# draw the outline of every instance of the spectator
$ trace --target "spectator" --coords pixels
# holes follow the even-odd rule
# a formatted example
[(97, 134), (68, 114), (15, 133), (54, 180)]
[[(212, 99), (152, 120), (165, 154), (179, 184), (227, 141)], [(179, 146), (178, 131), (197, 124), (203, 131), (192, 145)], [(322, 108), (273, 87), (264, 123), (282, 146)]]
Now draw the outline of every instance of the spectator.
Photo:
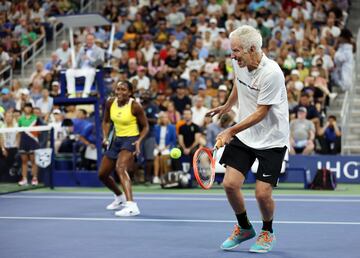
[(208, 110), (209, 109), (204, 106), (204, 100), (202, 97), (198, 97), (195, 104), (196, 105), (191, 108), (192, 114), (192, 122), (201, 128), (204, 126), (204, 122), (205, 116)]
[(40, 108), (41, 114), (45, 121), (48, 121), (49, 116), (51, 111), (53, 107), (53, 99), (50, 95), (49, 97), (49, 90), (47, 89), (43, 89), (42, 92), (42, 97), (38, 100), (36, 102), (35, 106), (39, 108)]
[(31, 84), (35, 84), (36, 83), (42, 85), (44, 81), (44, 79), (46, 75), (49, 71), (48, 71), (45, 69), (44, 68), (43, 63), (39, 61), (35, 65), (36, 70), (31, 74), (30, 79)]
[(60, 64), (62, 68), (66, 68), (70, 67), (71, 59), (71, 50), (67, 41), (63, 40), (60, 45), (61, 47), (56, 50), (56, 53), (60, 60)]
[(49, 70), (55, 77), (58, 74), (61, 68), (61, 60), (56, 52), (52, 52), (54, 53), (51, 53), (51, 60), (47, 63), (46, 63), (45, 68), (48, 72)]
[(66, 133), (64, 130), (65, 129), (62, 125), (63, 121), (64, 121), (64, 117), (60, 109), (55, 109), (52, 111), (51, 118), (51, 122), (48, 124), (54, 128), (54, 141), (55, 153), (59, 153), (58, 152), (61, 142), (65, 139)]
[(164, 73), (166, 68), (165, 67), (165, 61), (160, 59), (160, 57), (159, 52), (154, 52), (151, 61), (148, 62), (148, 71), (149, 75), (153, 77), (157, 75), (159, 73)]
[(214, 122), (210, 123), (207, 127), (206, 134), (206, 146), (211, 149), (214, 148), (216, 142), (216, 138), (218, 134), (222, 131), (226, 129), (232, 124), (233, 120), (232, 116), (228, 113), (222, 115), (220, 119), (216, 122)]
[(145, 112), (148, 121), (149, 127), (149, 131), (142, 143), (142, 147), (143, 149), (142, 154), (144, 155), (145, 163), (145, 181), (150, 182), (151, 180), (151, 176), (154, 163), (154, 151), (156, 143), (155, 140), (156, 135), (155, 126), (157, 123), (157, 118), (159, 111), (158, 106), (152, 101), (151, 96), (151, 91), (145, 91), (141, 96), (142, 101), (141, 102)]
[[(6, 133), (0, 133), (0, 159), (1, 163), (1, 167), (2, 175), (8, 174), (13, 167), (16, 161), (16, 154), (18, 153), (19, 141), (19, 137), (20, 135), (16, 132), (10, 132)], [(4, 123), (2, 127), (0, 124), (0, 128), (13, 128), (18, 126), (14, 118), (13, 113), (11, 110), (5, 112), (4, 117)]]
[[(0, 41), (0, 71), (3, 70), (3, 69), (11, 64), (11, 60), (9, 55), (5, 50), (4, 52), (4, 48)], [(0, 79), (1, 81), (1, 77)]]
[(12, 97), (11, 94), (10, 90), (7, 88), (2, 88), (1, 92), (0, 105), (2, 107), (6, 110), (4, 111), (13, 111), (15, 108), (16, 107), (16, 103)]
[(347, 29), (343, 29), (338, 40), (338, 47), (334, 56), (335, 68), (334, 72), (332, 73), (333, 79), (335, 84), (341, 87), (341, 89), (345, 91), (351, 89), (353, 81), (353, 77), (354, 59), (353, 55), (354, 49), (353, 41), (351, 32)]
[(191, 100), (189, 96), (185, 94), (185, 82), (181, 80), (177, 83), (176, 93), (175, 95), (171, 97), (171, 100), (174, 104), (176, 110), (181, 114), (182, 114), (185, 109), (191, 107)]
[(196, 150), (197, 146), (199, 145), (201, 136), (201, 132), (199, 126), (198, 126), (192, 122), (192, 111), (188, 109), (186, 109), (185, 108), (183, 117), (185, 121), (184, 125), (180, 126), (179, 130), (178, 141), (181, 148), (184, 156), (191, 161), (192, 160), (192, 156)]
[(175, 108), (174, 102), (170, 101), (167, 105), (167, 111), (166, 113), (168, 117), (170, 123), (171, 123), (175, 125), (181, 120), (181, 116), (179, 110), (178, 112)]
[(136, 80), (137, 81), (137, 85), (136, 90), (142, 92), (149, 90), (150, 86), (150, 80), (148, 76), (146, 76), (146, 68), (143, 66), (138, 66), (137, 71), (137, 75), (130, 78), (130, 82), (135, 83), (132, 81)]
[(19, 90), (20, 94), (20, 98), (16, 101), (16, 109), (22, 111), (25, 105), (25, 103), (29, 103), (33, 106), (35, 106), (35, 104), (32, 98), (30, 98), (30, 93), (29, 89), (25, 88), (23, 88)]
[(85, 46), (81, 47), (81, 48), (76, 59), (76, 68), (71, 68), (66, 71), (67, 89), (70, 98), (76, 97), (75, 84), (75, 78), (85, 76), (85, 82), (84, 89), (82, 95), (85, 98), (89, 96), (92, 85), (95, 77), (96, 71), (96, 67), (101, 64), (104, 60), (104, 54), (102, 50), (93, 43), (95, 39), (93, 34), (88, 34), (86, 37), (86, 42)]
[(337, 124), (336, 117), (332, 115), (330, 115), (326, 123), (323, 127), (318, 130), (318, 134), (321, 146), (321, 153), (324, 154), (337, 154), (341, 152), (341, 131), (338, 125)]
[(315, 129), (314, 124), (310, 120), (306, 119), (307, 109), (304, 107), (300, 107), (297, 112), (297, 119), (291, 121), (290, 124), (290, 153), (293, 154), (300, 153), (306, 155), (308, 155), (312, 153), (314, 149), (314, 145)]
[(159, 115), (158, 123), (155, 127), (155, 134), (156, 144), (154, 150), (154, 173), (153, 184), (161, 183), (160, 179), (162, 175), (166, 174), (169, 170), (169, 157), (171, 149), (176, 146), (176, 130), (174, 125), (169, 122), (168, 115), (166, 112), (160, 112)]

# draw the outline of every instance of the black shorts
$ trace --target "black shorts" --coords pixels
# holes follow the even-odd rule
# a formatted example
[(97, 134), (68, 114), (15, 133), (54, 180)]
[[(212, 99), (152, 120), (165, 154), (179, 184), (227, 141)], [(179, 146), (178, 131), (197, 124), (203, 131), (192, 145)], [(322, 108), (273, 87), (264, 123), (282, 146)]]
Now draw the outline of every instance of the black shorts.
[(127, 150), (131, 152), (133, 152), (135, 151), (135, 147), (134, 142), (140, 137), (138, 136), (132, 136), (130, 137), (115, 137), (115, 138), (112, 142), (109, 149), (104, 153), (104, 155), (111, 159), (115, 160), (118, 158), (118, 154), (119, 154), (121, 150)]
[(20, 136), (20, 140), (19, 153), (24, 154), (33, 154), (35, 150), (40, 148), (39, 142), (30, 136), (23, 132), (22, 132)]
[(257, 180), (269, 183), (273, 186), (277, 185), (286, 151), (287, 147), (286, 146), (277, 148), (266, 149), (262, 150), (254, 149), (248, 146), (243, 143), (235, 136), (234, 138), (225, 148), (222, 156), (219, 162), (220, 164), (227, 165), (243, 173), (245, 177), (253, 164), (256, 158), (258, 159), (259, 163), (258, 170), (255, 175)]

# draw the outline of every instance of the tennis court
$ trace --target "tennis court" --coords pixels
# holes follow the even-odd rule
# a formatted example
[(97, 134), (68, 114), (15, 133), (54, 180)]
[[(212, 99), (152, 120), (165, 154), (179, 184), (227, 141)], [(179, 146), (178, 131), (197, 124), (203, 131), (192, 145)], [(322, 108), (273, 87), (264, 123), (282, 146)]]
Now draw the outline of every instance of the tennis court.
[[(208, 194), (201, 192), (164, 191), (165, 193), (134, 193), (143, 214), (133, 218), (118, 218), (113, 216), (113, 212), (107, 211), (103, 208), (112, 200), (112, 196), (106, 192), (44, 191), (40, 190), (0, 195), (0, 243), (1, 257), (124, 257), (129, 258), (147, 257), (151, 258), (168, 257), (253, 257), (260, 254), (249, 254), (248, 249), (254, 240), (247, 241), (233, 251), (227, 252), (220, 250), (219, 245), (230, 233), (235, 222), (233, 214), (221, 190)], [(319, 192), (319, 194), (306, 194), (300, 195), (277, 193), (275, 197), (277, 204), (276, 219), (274, 227), (278, 242), (273, 251), (267, 254), (262, 254), (263, 257), (305, 257), (345, 257), (350, 258), (359, 256), (356, 248), (360, 231), (360, 195), (346, 195), (333, 192)], [(260, 216), (255, 199), (252, 194), (247, 193), (246, 197), (248, 213), (257, 231), (262, 227)]]

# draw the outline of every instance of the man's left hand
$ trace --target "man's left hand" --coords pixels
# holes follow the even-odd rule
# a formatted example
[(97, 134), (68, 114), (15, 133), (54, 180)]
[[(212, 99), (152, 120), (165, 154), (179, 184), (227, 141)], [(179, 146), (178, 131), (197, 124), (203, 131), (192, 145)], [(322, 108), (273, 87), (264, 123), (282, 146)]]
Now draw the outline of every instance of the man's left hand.
[(231, 127), (226, 129), (225, 130), (218, 134), (218, 137), (217, 135), (216, 140), (220, 140), (222, 145), (218, 147), (222, 147), (224, 145), (229, 143), (234, 135), (234, 133), (232, 131)]

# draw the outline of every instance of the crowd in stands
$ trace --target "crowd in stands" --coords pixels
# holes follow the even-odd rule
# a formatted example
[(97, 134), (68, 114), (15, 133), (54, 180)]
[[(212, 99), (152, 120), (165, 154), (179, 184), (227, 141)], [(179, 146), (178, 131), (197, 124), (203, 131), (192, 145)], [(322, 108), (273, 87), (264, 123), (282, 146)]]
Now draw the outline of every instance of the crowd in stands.
[[(352, 82), (353, 54), (356, 50), (351, 32), (345, 28), (348, 15), (349, 4), (347, 0), (207, 0), (152, 1), (142, 0), (119, 1), (107, 0), (101, 14), (115, 24), (115, 37), (112, 55), (109, 61), (99, 53), (94, 56), (100, 48), (105, 52), (109, 45), (111, 28), (109, 26), (80, 28), (75, 31), (76, 69), (67, 69), (66, 75), (70, 97), (74, 95), (73, 78), (87, 74), (83, 98), (89, 95), (89, 83), (93, 82), (95, 68), (101, 65), (112, 65), (107, 94), (111, 94), (112, 85), (121, 80), (130, 80), (135, 87), (134, 97), (143, 104), (150, 123), (150, 131), (144, 143), (143, 163), (148, 179), (158, 184), (158, 176), (169, 170), (169, 150), (178, 144), (189, 159), (198, 145), (213, 146), (217, 132), (239, 121), (234, 110), (224, 117), (212, 119), (204, 116), (209, 109), (224, 104), (233, 86), (233, 74), (229, 33), (241, 25), (247, 24), (257, 28), (263, 37), (263, 50), (266, 55), (277, 62), (284, 72), (289, 103), (291, 136), (291, 154), (300, 153), (307, 155), (314, 153), (333, 154), (339, 153), (341, 132), (335, 116), (327, 113), (327, 107), (336, 97), (336, 91), (350, 90)], [(65, 120), (69, 127), (73, 125), (76, 115), (75, 106), (59, 107), (53, 105), (53, 99), (59, 95), (59, 70), (71, 67), (69, 44), (65, 40), (56, 51), (51, 54), (51, 59), (47, 64), (37, 63), (29, 85), (20, 85), (16, 80), (1, 89), (0, 105), (6, 112), (10, 110), (21, 111), (24, 104), (29, 102), (39, 109), (39, 116), (47, 123), (59, 126)], [(30, 8), (23, 0), (14, 4), (1, 0), (0, 5), (2, 42), (0, 53), (6, 52), (14, 60), (19, 52), (43, 32), (43, 19), (55, 13), (65, 13), (71, 1), (44, 1), (41, 6), (36, 0)], [(94, 144), (89, 131), (86, 136), (79, 128), (83, 146)], [(77, 118), (91, 123), (91, 116), (82, 108)], [(65, 139), (59, 136), (58, 141)], [(61, 149), (61, 141), (57, 145)]]

